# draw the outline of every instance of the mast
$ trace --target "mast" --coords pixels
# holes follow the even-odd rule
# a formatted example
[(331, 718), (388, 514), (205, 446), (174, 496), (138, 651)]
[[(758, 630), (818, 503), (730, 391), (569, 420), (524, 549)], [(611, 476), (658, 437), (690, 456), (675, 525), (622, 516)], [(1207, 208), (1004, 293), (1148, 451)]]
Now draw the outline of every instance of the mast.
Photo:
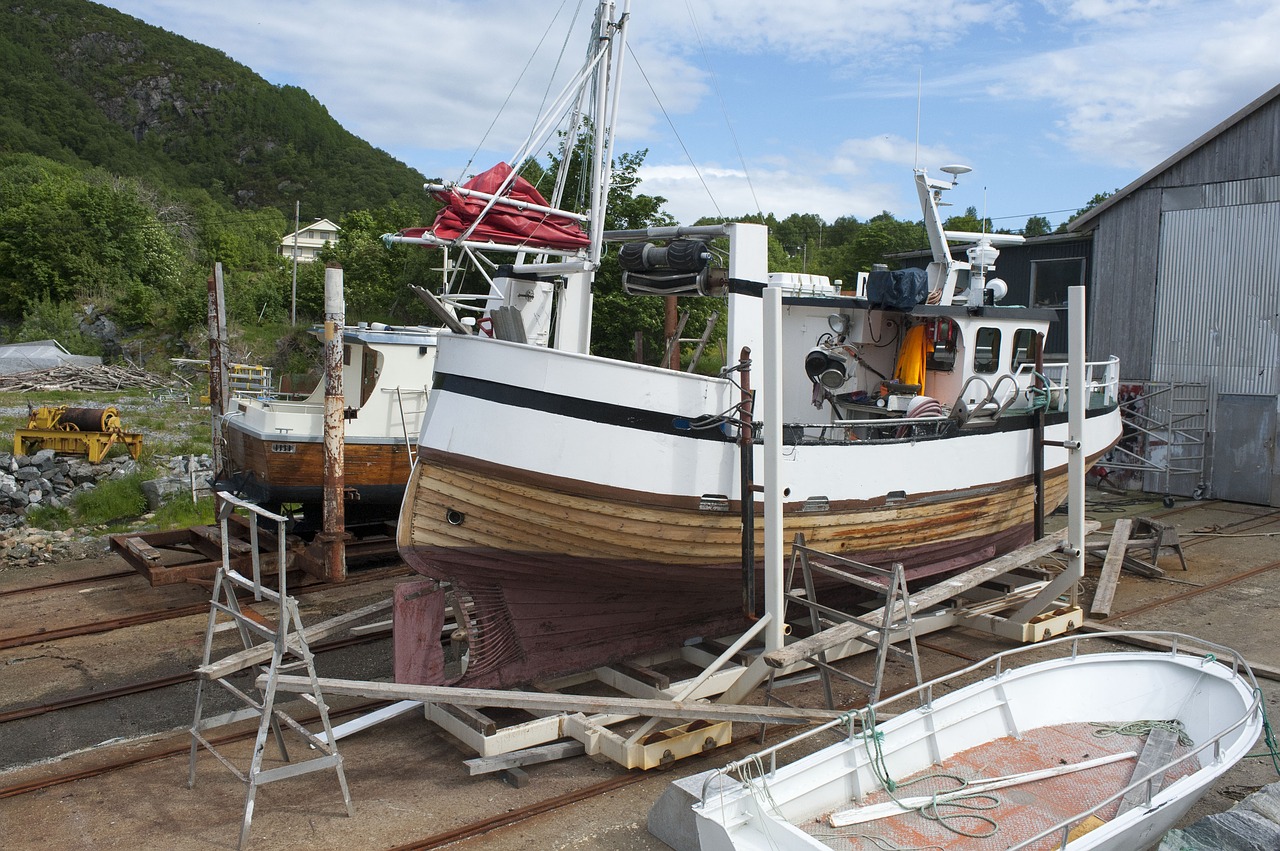
[[(587, 230), (589, 238), (587, 271), (568, 274), (559, 299), (554, 347), (561, 350), (587, 354), (590, 346), (592, 293), (591, 285), (603, 251), (604, 221), (611, 179), (611, 164), (621, 70), (625, 53), (630, 0), (623, 0), (623, 13), (615, 19), (615, 3), (603, 0), (598, 7), (593, 29), (593, 54), (605, 54), (596, 65), (591, 86), (593, 126), (591, 174), (591, 196)], [(571, 150), (567, 146), (561, 158), (561, 169), (567, 171)], [(576, 137), (576, 130), (566, 135), (566, 146)]]

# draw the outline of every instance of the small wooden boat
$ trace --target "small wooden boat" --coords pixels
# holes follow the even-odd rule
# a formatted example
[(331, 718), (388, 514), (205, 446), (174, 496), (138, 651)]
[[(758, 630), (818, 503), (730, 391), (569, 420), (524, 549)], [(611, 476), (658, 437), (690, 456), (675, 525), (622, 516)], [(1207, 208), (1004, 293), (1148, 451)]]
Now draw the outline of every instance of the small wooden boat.
[[(1121, 633), (1132, 638), (1172, 648), (1165, 651), (1119, 651), (1098, 646), (1112, 636), (1071, 637), (1008, 651), (733, 763), (709, 778), (694, 811), (701, 851), (726, 851), (886, 847), (968, 849), (1066, 849), (1070, 851), (1139, 851), (1158, 842), (1223, 773), (1249, 752), (1263, 728), (1262, 695), (1246, 662), (1235, 651), (1175, 633)], [(778, 764), (781, 751), (805, 751), (837, 731), (843, 739), (786, 765)], [(1058, 657), (1011, 669), (1008, 662), (1018, 655), (1040, 656), (1053, 647)], [(988, 677), (951, 691), (982, 672)]]
[[(349, 520), (371, 522), (395, 517), (413, 464), (413, 444), (422, 420), (435, 356), (437, 328), (361, 324), (344, 328), (343, 382), (347, 412), (344, 438), (346, 511)], [(323, 494), (323, 457), (325, 389), (323, 380), (302, 400), (238, 395), (223, 422), (228, 469), (219, 476), (218, 488), (239, 493), (276, 512), (284, 504), (301, 504), (304, 517), (318, 528)]]

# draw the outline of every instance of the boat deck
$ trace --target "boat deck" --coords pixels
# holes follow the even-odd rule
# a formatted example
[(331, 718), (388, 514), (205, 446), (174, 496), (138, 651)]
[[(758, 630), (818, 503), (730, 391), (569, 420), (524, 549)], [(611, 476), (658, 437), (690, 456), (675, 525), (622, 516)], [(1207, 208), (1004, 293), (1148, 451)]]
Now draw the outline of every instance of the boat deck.
[[(912, 812), (833, 829), (826, 820), (830, 812), (796, 826), (838, 851), (861, 851), (874, 848), (939, 848), (984, 851), (1009, 848), (1024, 842), (1055, 823), (1097, 805), (1131, 782), (1137, 762), (1136, 757), (993, 791), (997, 803), (981, 798), (938, 807), (947, 825)], [(1114, 735), (1098, 736), (1099, 727), (1087, 722), (1042, 727), (1024, 732), (1020, 738), (1004, 737), (961, 752), (939, 765), (899, 780), (895, 796), (900, 799), (956, 791), (958, 784), (954, 777), (966, 778), (972, 786), (977, 780), (1074, 764), (1128, 751), (1140, 753), (1147, 736)], [(882, 803), (891, 800), (885, 792), (877, 792), (838, 810)], [(1194, 759), (1167, 772), (1166, 784), (1194, 771)], [(1030, 846), (1038, 851), (1061, 848), (1061, 836)], [(1116, 816), (1120, 803), (1115, 801), (1097, 814), (1104, 822)], [(1175, 760), (1189, 750), (1179, 745), (1173, 750)], [(991, 819), (996, 826), (979, 819), (975, 815)]]

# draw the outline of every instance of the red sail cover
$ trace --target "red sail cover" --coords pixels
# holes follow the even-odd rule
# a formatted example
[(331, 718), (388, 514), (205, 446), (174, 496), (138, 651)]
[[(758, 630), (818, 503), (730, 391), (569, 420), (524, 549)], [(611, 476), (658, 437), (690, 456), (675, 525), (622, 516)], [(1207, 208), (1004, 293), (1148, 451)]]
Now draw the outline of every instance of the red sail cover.
[[(575, 220), (559, 215), (518, 209), (502, 204), (495, 204), (471, 234), (469, 240), (570, 250), (588, 245), (589, 239)], [(475, 221), (487, 203), (484, 199), (464, 196), (454, 191), (445, 191), (441, 196), (445, 204), (430, 228), (411, 228), (400, 232), (405, 237), (419, 237), (427, 233), (443, 240), (455, 240)], [(463, 188), (494, 194), (513, 171), (507, 163), (500, 163), (463, 184)], [(542, 195), (527, 180), (517, 175), (502, 197), (543, 206), (548, 206)]]

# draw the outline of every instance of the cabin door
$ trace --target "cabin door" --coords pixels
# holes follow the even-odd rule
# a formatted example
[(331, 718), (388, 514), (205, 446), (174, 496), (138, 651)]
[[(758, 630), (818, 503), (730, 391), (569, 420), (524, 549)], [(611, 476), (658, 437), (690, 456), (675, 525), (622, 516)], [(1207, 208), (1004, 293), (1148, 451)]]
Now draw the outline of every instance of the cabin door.
[(1214, 445), (1212, 456), (1212, 495), (1218, 499), (1261, 505), (1280, 505), (1280, 471), (1276, 467), (1277, 398), (1269, 395), (1218, 394), (1216, 407)]

